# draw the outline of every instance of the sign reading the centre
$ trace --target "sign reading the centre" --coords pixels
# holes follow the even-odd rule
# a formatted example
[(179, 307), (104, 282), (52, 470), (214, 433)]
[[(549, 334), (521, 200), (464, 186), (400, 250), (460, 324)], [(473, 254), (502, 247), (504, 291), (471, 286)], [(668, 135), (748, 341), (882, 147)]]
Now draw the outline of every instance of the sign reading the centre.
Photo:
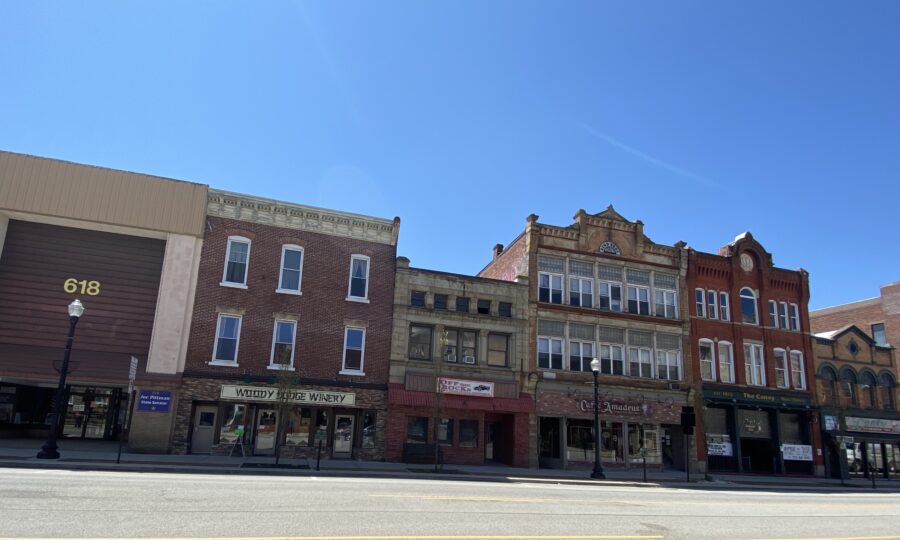
[(284, 401), (301, 404), (323, 404), (328, 405), (351, 406), (355, 405), (355, 393), (347, 393), (298, 389), (286, 391), (286, 395), (282, 397), (279, 393), (279, 389), (267, 387), (231, 385), (221, 385), (220, 398), (234, 400), (271, 402)]
[(469, 396), (494, 397), (494, 383), (444, 378), (438, 378), (438, 392), (446, 394), (452, 394)]

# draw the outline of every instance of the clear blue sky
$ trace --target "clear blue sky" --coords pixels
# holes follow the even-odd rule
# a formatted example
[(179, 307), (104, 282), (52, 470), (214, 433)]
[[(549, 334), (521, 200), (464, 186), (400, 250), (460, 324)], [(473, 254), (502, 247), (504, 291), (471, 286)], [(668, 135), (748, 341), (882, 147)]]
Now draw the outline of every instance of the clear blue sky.
[(579, 207), (595, 214), (611, 203), (627, 218), (644, 220), (646, 233), (656, 242), (670, 244), (683, 239), (698, 250), (713, 251), (747, 229), (773, 254), (776, 265), (810, 270), (814, 308), (875, 296), (881, 284), (900, 279), (898, 207), (900, 189), (900, 1), (651, 2), (405, 1), (383, 2), (5, 2), (0, 10), (0, 149), (209, 183), (213, 187), (402, 220), (399, 251), (416, 266), (475, 274), (489, 259), (492, 244), (509, 242), (523, 229), (528, 213), (540, 214), (542, 222), (568, 225)]

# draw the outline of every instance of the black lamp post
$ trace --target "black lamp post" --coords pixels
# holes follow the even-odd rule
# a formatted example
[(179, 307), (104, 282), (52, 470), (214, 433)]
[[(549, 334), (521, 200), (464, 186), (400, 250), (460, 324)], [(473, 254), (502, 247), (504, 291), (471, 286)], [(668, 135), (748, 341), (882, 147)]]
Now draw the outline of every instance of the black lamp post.
[(599, 396), (599, 382), (598, 377), (600, 369), (600, 361), (595, 357), (590, 364), (594, 379), (594, 412), (595, 454), (594, 467), (590, 478), (599, 479), (605, 479), (601, 463), (600, 454), (600, 443), (601, 439), (600, 434), (599, 407), (600, 409)]
[(74, 338), (75, 327), (80, 317), (84, 311), (84, 307), (78, 299), (75, 299), (68, 307), (70, 325), (65, 350), (63, 362), (61, 369), (57, 392), (55, 397), (53, 413), (53, 419), (48, 437), (40, 452), (36, 455), (38, 459), (57, 459), (61, 456), (58, 451), (56, 442), (59, 429), (59, 421), (63, 411), (66, 380), (71, 350)]

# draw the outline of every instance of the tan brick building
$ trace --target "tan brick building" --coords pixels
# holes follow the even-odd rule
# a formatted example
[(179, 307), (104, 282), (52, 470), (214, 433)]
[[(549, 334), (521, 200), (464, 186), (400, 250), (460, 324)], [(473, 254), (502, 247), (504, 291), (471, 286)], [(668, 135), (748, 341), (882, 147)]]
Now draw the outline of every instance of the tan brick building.
[[(510, 281), (522, 274), (529, 277), (528, 336), (531, 353), (526, 363), (529, 379), (535, 381), (537, 432), (532, 442), (542, 467), (586, 466), (594, 460), (593, 410), (599, 405), (601, 421), (601, 458), (607, 466), (638, 466), (641, 462), (641, 448), (645, 448), (650, 467), (684, 468), (685, 442), (679, 422), (683, 406), (694, 403), (687, 381), (692, 380), (685, 287), (688, 254), (683, 241), (671, 247), (654, 243), (644, 233), (643, 222), (627, 220), (611, 207), (595, 215), (579, 210), (570, 226), (540, 224), (536, 215), (529, 216), (525, 231), (506, 248), (496, 246), (493, 259), (478, 276)], [(600, 401), (594, 404), (591, 361), (595, 357), (600, 360)], [(686, 450), (694, 462), (694, 449)]]
[(530, 441), (533, 437), (533, 385), (525, 368), (529, 357), (527, 334), (528, 293), (527, 277), (519, 277), (513, 282), (413, 268), (405, 257), (399, 257), (397, 266), (389, 395), (389, 426), (386, 456), (389, 461), (433, 461), (436, 439), (445, 464), (480, 464), (494, 462), (520, 467), (535, 466), (538, 458)]
[(896, 346), (900, 345), (900, 281), (881, 286), (878, 297), (820, 309), (810, 312), (810, 316), (813, 332), (825, 332), (854, 325), (863, 330), (879, 344)]
[[(269, 456), (279, 447), (281, 456), (313, 456), (321, 442), (325, 455), (338, 458), (384, 459), (386, 410), (398, 218), (392, 221), (220, 191), (211, 189), (208, 199), (205, 242), (200, 261), (197, 294), (182, 387), (179, 396), (172, 448), (177, 453), (229, 453), (238, 451)], [(291, 403), (281, 410), (279, 401)]]

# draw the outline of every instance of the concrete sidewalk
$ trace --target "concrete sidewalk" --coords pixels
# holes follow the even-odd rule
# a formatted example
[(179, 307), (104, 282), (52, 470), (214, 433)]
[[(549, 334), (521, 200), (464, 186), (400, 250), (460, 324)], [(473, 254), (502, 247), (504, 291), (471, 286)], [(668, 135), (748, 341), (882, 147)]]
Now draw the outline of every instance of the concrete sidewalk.
[[(521, 481), (585, 485), (600, 484), (683, 487), (713, 489), (773, 489), (831, 491), (872, 491), (871, 482), (864, 479), (847, 480), (842, 487), (839, 480), (819, 477), (799, 477), (716, 474), (707, 479), (701, 474), (691, 474), (691, 483), (687, 482), (683, 471), (648, 470), (646, 484), (641, 469), (605, 468), (606, 481), (590, 479), (590, 469), (527, 469), (496, 465), (444, 465), (442, 471), (437, 472), (432, 465), (366, 461), (322, 459), (317, 465), (316, 459), (280, 459), (280, 467), (274, 468), (274, 457), (237, 457), (202, 455), (137, 454), (123, 452), (117, 464), (117, 443), (94, 441), (59, 441), (60, 460), (42, 460), (35, 457), (43, 441), (31, 439), (0, 439), (0, 467), (179, 473), (331, 476), (402, 478), (416, 478), (514, 482)], [(900, 481), (876, 479), (876, 491), (900, 492)]]

